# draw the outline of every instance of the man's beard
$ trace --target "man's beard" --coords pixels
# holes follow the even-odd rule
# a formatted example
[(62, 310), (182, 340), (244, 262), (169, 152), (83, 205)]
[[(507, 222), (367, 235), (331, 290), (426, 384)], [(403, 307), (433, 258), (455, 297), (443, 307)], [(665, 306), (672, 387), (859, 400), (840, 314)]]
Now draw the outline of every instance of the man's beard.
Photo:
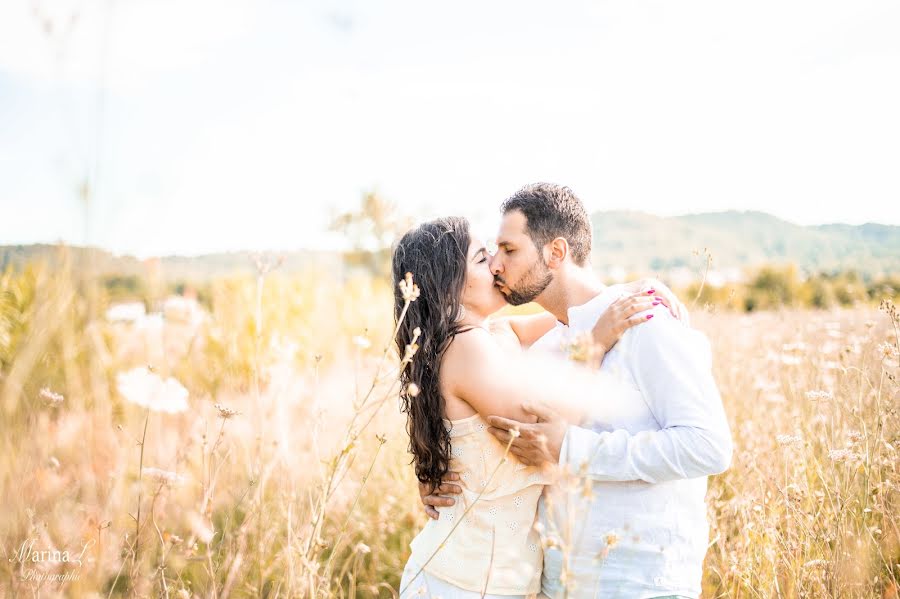
[(539, 258), (522, 277), (516, 288), (507, 284), (500, 278), (494, 277), (506, 285), (509, 290), (509, 294), (504, 294), (507, 302), (512, 305), (517, 306), (531, 302), (547, 288), (553, 279), (553, 274), (544, 262)]

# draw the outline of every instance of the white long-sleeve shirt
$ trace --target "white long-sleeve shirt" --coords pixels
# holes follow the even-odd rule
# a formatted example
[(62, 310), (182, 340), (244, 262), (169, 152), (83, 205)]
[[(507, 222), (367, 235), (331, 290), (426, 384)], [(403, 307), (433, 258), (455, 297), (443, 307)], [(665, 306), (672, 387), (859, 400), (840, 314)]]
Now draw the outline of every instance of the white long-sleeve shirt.
[[(581, 476), (587, 484), (547, 486), (537, 509), (545, 536), (557, 546), (545, 549), (542, 591), (553, 599), (564, 595), (561, 577), (569, 582), (568, 597), (621, 597), (631, 599), (673, 595), (698, 596), (708, 537), (705, 500), (707, 476), (724, 471), (731, 461), (732, 442), (721, 399), (711, 372), (711, 351), (705, 335), (680, 323), (661, 305), (652, 320), (629, 329), (604, 359), (601, 369), (623, 383), (613, 396), (605, 397), (599, 385), (592, 422), (568, 427), (560, 452), (560, 465)], [(569, 308), (569, 326), (560, 323), (532, 346), (532, 351), (561, 352), (565, 342), (576, 334), (589, 332), (609, 305), (624, 292), (621, 286), (610, 286), (584, 305)]]

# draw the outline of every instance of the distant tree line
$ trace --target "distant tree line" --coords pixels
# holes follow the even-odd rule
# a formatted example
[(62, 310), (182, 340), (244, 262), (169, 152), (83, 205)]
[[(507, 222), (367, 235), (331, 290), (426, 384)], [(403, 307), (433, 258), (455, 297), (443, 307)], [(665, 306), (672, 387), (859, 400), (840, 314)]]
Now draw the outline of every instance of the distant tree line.
[(688, 305), (718, 307), (749, 312), (787, 307), (796, 308), (813, 308), (826, 309), (836, 307), (850, 307), (861, 304), (876, 303), (885, 298), (897, 299), (900, 294), (900, 273), (874, 279), (867, 279), (855, 271), (820, 273), (802, 276), (795, 265), (782, 266), (767, 266), (760, 268), (751, 275), (746, 282), (714, 287), (697, 282), (689, 286), (680, 293)]

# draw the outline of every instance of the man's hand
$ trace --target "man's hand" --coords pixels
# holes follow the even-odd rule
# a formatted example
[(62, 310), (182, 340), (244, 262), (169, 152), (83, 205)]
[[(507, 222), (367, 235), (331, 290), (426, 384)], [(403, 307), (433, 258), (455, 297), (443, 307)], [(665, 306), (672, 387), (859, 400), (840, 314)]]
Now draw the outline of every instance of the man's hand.
[[(522, 406), (525, 411), (538, 417), (538, 422), (533, 424), (521, 422), (497, 416), (489, 416), (488, 421), (491, 426), (488, 431), (505, 445), (512, 439), (510, 450), (524, 465), (542, 466), (546, 463), (558, 464), (560, 449), (567, 430), (567, 422), (556, 412), (544, 405), (527, 403)], [(518, 430), (519, 436), (515, 436), (514, 430)]]
[(442, 481), (441, 485), (431, 494), (431, 484), (418, 483), (419, 493), (427, 515), (436, 521), (439, 517), (439, 513), (435, 508), (438, 506), (451, 506), (455, 503), (454, 499), (445, 495), (452, 494), (454, 495), (462, 493), (462, 488), (448, 481), (458, 481), (459, 477), (458, 473), (454, 471), (448, 471)]

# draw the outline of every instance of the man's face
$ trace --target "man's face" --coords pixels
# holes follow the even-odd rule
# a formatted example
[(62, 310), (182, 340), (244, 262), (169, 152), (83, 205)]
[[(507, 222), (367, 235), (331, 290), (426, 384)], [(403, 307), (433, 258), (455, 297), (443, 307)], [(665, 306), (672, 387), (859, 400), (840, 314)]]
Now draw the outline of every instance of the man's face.
[(527, 219), (521, 211), (513, 210), (503, 216), (497, 239), (497, 251), (491, 259), (490, 267), (496, 284), (511, 305), (521, 305), (532, 301), (544, 291), (553, 279), (553, 275), (546, 263), (542, 252), (539, 252), (531, 238), (526, 231)]

